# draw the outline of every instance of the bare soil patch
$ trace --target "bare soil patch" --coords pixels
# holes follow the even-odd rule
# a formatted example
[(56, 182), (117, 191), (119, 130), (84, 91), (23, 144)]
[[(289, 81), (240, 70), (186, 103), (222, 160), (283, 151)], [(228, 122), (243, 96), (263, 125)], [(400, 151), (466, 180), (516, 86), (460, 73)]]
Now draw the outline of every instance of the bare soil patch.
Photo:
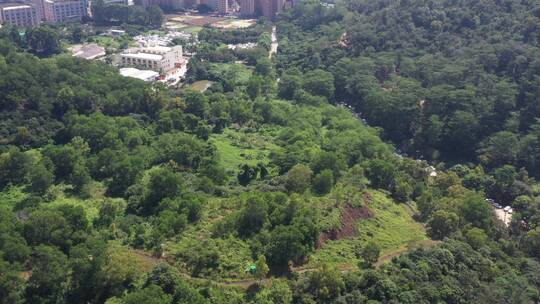
[(318, 242), (317, 240), (316, 248), (321, 248), (327, 240), (336, 240), (353, 237), (357, 235), (357, 224), (359, 220), (374, 217), (372, 212), (366, 205), (360, 206), (354, 206), (348, 203), (343, 209), (341, 215), (341, 226), (338, 228), (323, 232), (319, 237)]

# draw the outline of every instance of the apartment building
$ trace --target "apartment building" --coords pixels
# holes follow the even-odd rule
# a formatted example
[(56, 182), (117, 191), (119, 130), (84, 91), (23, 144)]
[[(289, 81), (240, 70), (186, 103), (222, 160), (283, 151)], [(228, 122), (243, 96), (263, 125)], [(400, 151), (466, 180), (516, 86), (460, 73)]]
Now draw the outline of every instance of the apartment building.
[(38, 10), (32, 5), (21, 3), (0, 3), (0, 22), (3, 24), (8, 24), (13, 26), (22, 27), (33, 27), (39, 25), (40, 19), (38, 14)]
[(218, 0), (217, 3), (217, 7), (218, 13), (223, 14), (227, 14), (229, 10), (229, 1), (227, 0)]
[(81, 20), (83, 17), (88, 15), (88, 4), (86, 0), (44, 0), (44, 20), (48, 22), (55, 23), (59, 23), (63, 22)]
[(255, 15), (255, 0), (241, 0), (239, 1), (240, 9), (240, 15), (244, 17), (250, 17)]

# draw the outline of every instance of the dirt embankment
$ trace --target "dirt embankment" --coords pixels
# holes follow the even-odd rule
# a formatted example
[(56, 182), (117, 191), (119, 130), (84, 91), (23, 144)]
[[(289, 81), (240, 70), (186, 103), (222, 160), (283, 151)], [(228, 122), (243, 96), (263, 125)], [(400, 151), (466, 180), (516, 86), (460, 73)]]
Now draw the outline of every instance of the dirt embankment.
[(357, 235), (357, 224), (359, 220), (373, 217), (373, 213), (371, 211), (366, 205), (360, 206), (352, 206), (351, 204), (347, 204), (343, 209), (341, 215), (340, 223), (341, 223), (340, 227), (327, 231), (322, 232), (320, 235), (316, 245), (317, 248), (321, 248), (327, 240), (336, 240), (353, 237)]

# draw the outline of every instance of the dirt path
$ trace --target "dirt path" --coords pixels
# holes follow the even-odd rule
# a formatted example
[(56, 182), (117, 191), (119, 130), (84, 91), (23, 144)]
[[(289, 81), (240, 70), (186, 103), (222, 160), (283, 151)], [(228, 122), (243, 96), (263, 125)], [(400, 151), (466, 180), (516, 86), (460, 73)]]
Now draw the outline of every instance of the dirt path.
[[(270, 282), (271, 278), (266, 278), (261, 280), (255, 279), (256, 278), (234, 281), (218, 281), (210, 279), (194, 277), (181, 271), (181, 275), (188, 280), (203, 283), (210, 282), (219, 286), (234, 286), (247, 289), (251, 285), (260, 283), (263, 284)], [(374, 266), (377, 268), (391, 261), (395, 257), (400, 255), (410, 250), (410, 247), (404, 245), (396, 250), (380, 257)], [(132, 252), (155, 265), (161, 262), (165, 262), (173, 266), (173, 263), (165, 258), (157, 258), (150, 253), (142, 250), (134, 250)], [(430, 248), (442, 242), (428, 239), (418, 243), (416, 247)], [(342, 264), (337, 266), (338, 270), (343, 273), (356, 270), (357, 269), (357, 265)], [(319, 268), (295, 267), (291, 270), (295, 273), (300, 274), (317, 270)]]
[[(392, 259), (393, 258), (398, 256), (410, 250), (407, 246), (403, 246), (388, 254), (381, 256), (375, 264), (374, 266), (377, 268), (391, 261)], [(441, 242), (429, 239), (423, 241), (419, 243), (417, 247), (428, 248), (430, 248)]]

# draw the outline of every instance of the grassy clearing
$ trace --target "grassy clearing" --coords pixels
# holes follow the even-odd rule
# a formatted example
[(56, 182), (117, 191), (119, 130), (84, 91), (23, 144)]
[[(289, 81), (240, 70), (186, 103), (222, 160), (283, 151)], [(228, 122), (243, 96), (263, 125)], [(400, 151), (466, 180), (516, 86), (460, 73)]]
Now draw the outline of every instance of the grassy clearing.
[(196, 91), (203, 92), (205, 91), (211, 86), (212, 82), (213, 81), (205, 80), (199, 80), (201, 81), (197, 81), (189, 85), (187, 88), (188, 89)]
[(112, 48), (117, 49), (120, 47), (120, 43), (115, 39), (113, 37), (105, 36), (97, 36), (93, 37), (93, 40), (99, 45), (106, 48)]
[[(402, 204), (395, 204), (387, 195), (375, 190), (366, 191), (372, 199), (367, 204), (369, 208), (374, 214), (373, 218), (360, 220), (358, 223), (358, 235), (353, 238), (332, 241), (328, 241), (325, 245), (310, 256), (307, 268), (313, 267), (320, 263), (324, 263), (336, 266), (341, 268), (346, 267), (351, 267), (358, 264), (359, 260), (356, 256), (356, 252), (370, 240), (374, 241), (381, 247), (381, 256), (390, 256), (404, 252), (411, 245), (421, 245), (428, 239), (425, 231), (422, 225), (414, 221), (410, 213), (410, 208)], [(336, 219), (335, 212), (331, 212), (331, 218), (330, 223), (334, 223)], [(356, 194), (346, 200), (358, 201)], [(332, 196), (338, 196), (334, 192)]]
[(246, 133), (230, 129), (226, 129), (222, 134), (213, 134), (211, 137), (211, 142), (216, 146), (222, 164), (226, 170), (235, 171), (243, 164), (256, 165), (261, 162), (265, 164), (269, 163), (268, 157), (271, 151), (279, 148), (278, 146), (272, 143), (272, 139), (265, 136), (259, 133)]
[(424, 227), (419, 223), (413, 220), (408, 211), (408, 207), (402, 204), (396, 204), (384, 194), (378, 191), (369, 191), (373, 199), (367, 206), (374, 212), (374, 217), (360, 222), (359, 227), (360, 239), (364, 242), (371, 240), (375, 241), (381, 248), (381, 255), (389, 254), (403, 246), (411, 243), (423, 241), (428, 239)]
[(252, 69), (243, 64), (233, 63), (212, 63), (212, 70), (215, 74), (220, 75), (226, 75), (228, 72), (227, 77), (234, 75), (236, 84), (239, 85), (243, 85), (247, 84), (252, 74)]

